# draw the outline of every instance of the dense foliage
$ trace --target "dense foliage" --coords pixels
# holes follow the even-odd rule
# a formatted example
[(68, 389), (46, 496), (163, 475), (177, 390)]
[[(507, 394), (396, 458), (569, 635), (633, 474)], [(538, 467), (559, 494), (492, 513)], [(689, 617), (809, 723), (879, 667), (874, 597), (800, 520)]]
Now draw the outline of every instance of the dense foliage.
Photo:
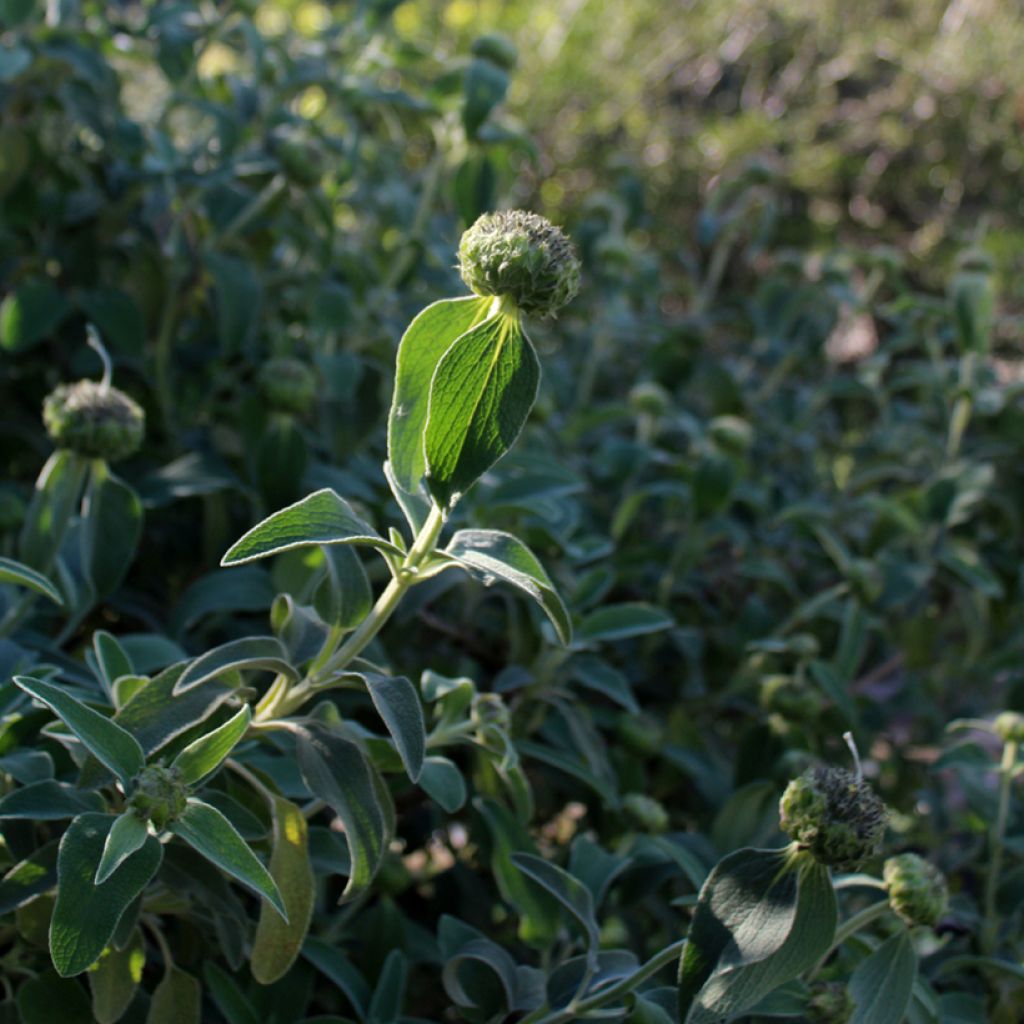
[[(904, 25), (895, 10), (840, 34), (779, 4), (690, 5), (692, 31), (677, 54), (652, 5), (595, 4), (559, 36), (556, 5), (525, 25), (515, 5), (481, 25), (458, 4), (370, 2), (239, 5), (0, 0), (0, 358), (3, 369), (0, 526), (0, 1021), (137, 1022), (663, 1021), (1016, 1022), (1024, 1015), (1024, 818), (1018, 800), (1024, 736), (1023, 396), (1012, 223), (1020, 158), (1010, 65), (878, 66), (872, 26), (895, 46), (923, 38), (933, 4)], [(601, 72), (631, 39), (657, 38), (662, 54), (611, 96)], [(957, 3), (930, 45), (949, 53), (983, 27)], [(537, 214), (481, 214), (527, 204), (560, 221), (571, 241)], [(684, 144), (693, 124), (718, 143)], [(633, 95), (652, 103), (618, 123)], [(808, 98), (825, 74), (836, 94)]]

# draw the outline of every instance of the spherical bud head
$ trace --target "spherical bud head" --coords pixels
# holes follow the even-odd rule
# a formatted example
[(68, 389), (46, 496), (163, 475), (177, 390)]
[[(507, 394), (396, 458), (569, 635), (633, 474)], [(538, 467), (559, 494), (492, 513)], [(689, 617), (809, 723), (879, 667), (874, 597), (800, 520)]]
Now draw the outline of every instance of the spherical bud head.
[(506, 70), (514, 69), (518, 61), (518, 50), (512, 40), (500, 33), (488, 33), (473, 40), (470, 47), (470, 51), (474, 56), (485, 59)]
[(668, 392), (658, 383), (651, 381), (646, 381), (637, 384), (630, 390), (628, 398), (631, 409), (636, 413), (656, 417), (665, 416), (672, 408), (672, 399)]
[(658, 833), (663, 832), (668, 828), (669, 822), (668, 812), (660, 802), (644, 794), (638, 793), (629, 793), (623, 797), (622, 805), (625, 812), (639, 827), (650, 833)]
[(934, 927), (946, 912), (948, 905), (948, 887), (944, 876), (941, 871), (923, 858), (914, 853), (905, 853), (888, 859), (884, 864), (883, 877), (887, 888), (890, 907), (907, 924)]
[(1005, 743), (1024, 743), (1024, 714), (1014, 711), (1006, 711), (999, 714), (993, 722), (993, 729), (996, 735)]
[(160, 765), (148, 765), (136, 779), (133, 791), (127, 804), (139, 817), (152, 822), (156, 830), (162, 830), (185, 812), (187, 800), (187, 788), (182, 782), (178, 770)]
[(767, 711), (777, 714), (789, 721), (803, 721), (814, 717), (821, 712), (821, 704), (816, 692), (809, 687), (797, 677), (779, 674), (766, 676), (760, 680), (760, 699), (762, 707)]
[(312, 368), (297, 359), (289, 358), (273, 358), (264, 363), (259, 371), (258, 380), (261, 393), (271, 408), (275, 411), (300, 415), (308, 411), (316, 399), (317, 389), (317, 378)]
[(655, 718), (648, 716), (624, 715), (619, 718), (616, 729), (618, 738), (629, 752), (635, 755), (646, 757), (654, 756), (661, 748), (663, 741), (663, 729)]
[(537, 214), (517, 210), (483, 215), (463, 235), (459, 246), (460, 273), (467, 286), (480, 297), (499, 297), (524, 315), (541, 318), (553, 316), (577, 294), (580, 281), (580, 264), (573, 245), (562, 231)]
[(61, 384), (44, 399), (43, 418), (47, 433), (58, 448), (67, 449), (85, 457), (113, 462), (133, 454), (141, 445), (145, 431), (145, 413), (133, 399), (118, 389), (86, 379), (70, 384)]
[(806, 1009), (807, 1020), (816, 1024), (847, 1024), (852, 1018), (855, 1005), (846, 985), (839, 982), (820, 982), (813, 985)]
[(877, 852), (884, 833), (886, 816), (885, 805), (866, 782), (844, 769), (831, 767), (810, 768), (787, 786), (780, 803), (780, 827), (801, 847), (808, 850), (821, 864), (843, 870), (853, 870)]

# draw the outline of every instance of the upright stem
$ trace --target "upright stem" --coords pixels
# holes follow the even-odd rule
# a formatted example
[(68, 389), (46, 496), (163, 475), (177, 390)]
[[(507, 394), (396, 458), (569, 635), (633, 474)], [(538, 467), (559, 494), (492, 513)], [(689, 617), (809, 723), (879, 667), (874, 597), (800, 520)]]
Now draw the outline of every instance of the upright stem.
[(1003, 855), (1005, 833), (1008, 820), (1014, 768), (1017, 760), (1018, 742), (1009, 739), (1004, 745), (1000, 768), (997, 813), (989, 835), (990, 862), (984, 893), (984, 921), (980, 939), (982, 951), (988, 955), (994, 952), (998, 935), (998, 920), (996, 907)]

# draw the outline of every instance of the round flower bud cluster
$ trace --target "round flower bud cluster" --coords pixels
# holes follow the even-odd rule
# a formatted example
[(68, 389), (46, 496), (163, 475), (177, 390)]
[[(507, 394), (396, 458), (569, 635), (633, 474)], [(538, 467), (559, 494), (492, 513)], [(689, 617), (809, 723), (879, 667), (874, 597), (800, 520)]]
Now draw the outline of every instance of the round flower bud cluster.
[(846, 1024), (851, 1020), (855, 1007), (853, 1000), (846, 986), (839, 982), (819, 982), (814, 985), (806, 1007), (807, 1019), (815, 1024)]
[(994, 721), (993, 728), (996, 735), (1005, 743), (1013, 742), (1018, 743), (1024, 743), (1024, 714), (1014, 711), (1006, 711), (999, 714)]
[(144, 437), (145, 417), (143, 409), (132, 399), (120, 390), (85, 378), (75, 383), (60, 385), (45, 398), (43, 408), (43, 419), (48, 434), (58, 448), (67, 449), (89, 458), (99, 458), (111, 462), (131, 455), (138, 449)]
[(933, 865), (916, 854), (906, 853), (888, 859), (884, 864), (883, 877), (887, 888), (890, 907), (907, 924), (934, 927), (945, 913), (948, 905), (948, 888), (944, 875)]
[(481, 693), (473, 696), (470, 713), (472, 722), (479, 728), (485, 728), (491, 726), (496, 726), (500, 729), (507, 730), (510, 726), (510, 715), (509, 710), (501, 696), (495, 693)]
[(312, 368), (297, 359), (283, 357), (267, 360), (260, 369), (258, 379), (261, 393), (273, 410), (299, 415), (306, 412), (315, 401), (317, 390), (317, 378)]
[(854, 870), (877, 851), (884, 833), (886, 813), (885, 805), (866, 782), (844, 769), (832, 767), (818, 767), (809, 769), (788, 785), (780, 802), (780, 827), (800, 846), (808, 850), (822, 864), (844, 870)]
[(622, 805), (625, 812), (638, 826), (651, 833), (657, 833), (665, 831), (668, 827), (669, 821), (667, 810), (659, 801), (644, 794), (638, 793), (629, 793), (623, 797)]
[(128, 805), (139, 817), (151, 821), (157, 830), (162, 830), (186, 810), (187, 790), (177, 770), (159, 765), (146, 766), (135, 781), (135, 787), (128, 801)]
[(483, 297), (494, 296), (508, 301), (521, 313), (542, 318), (552, 316), (576, 295), (580, 281), (580, 264), (572, 244), (562, 231), (537, 214), (517, 210), (483, 215), (463, 235), (459, 246), (460, 272), (463, 280), (474, 293)]
[(631, 408), (637, 413), (656, 417), (665, 415), (672, 410), (672, 399), (668, 392), (659, 384), (653, 381), (645, 381), (637, 384), (629, 391), (628, 400)]

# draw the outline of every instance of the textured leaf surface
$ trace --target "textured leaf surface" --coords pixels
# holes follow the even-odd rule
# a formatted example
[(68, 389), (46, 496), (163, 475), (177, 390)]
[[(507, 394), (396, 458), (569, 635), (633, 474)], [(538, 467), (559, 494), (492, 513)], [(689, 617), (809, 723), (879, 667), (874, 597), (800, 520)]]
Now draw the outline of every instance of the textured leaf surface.
[(273, 637), (244, 637), (219, 646), (195, 659), (180, 676), (174, 686), (175, 695), (183, 693), (190, 689), (233, 670), (244, 669), (260, 669), (288, 675), (292, 679), (298, 679), (298, 672), (289, 662), (287, 652), (279, 640)]
[(145, 952), (141, 935), (137, 929), (125, 949), (109, 948), (88, 976), (92, 999), (93, 1016), (97, 1024), (115, 1024), (124, 1015), (138, 988), (145, 963)]
[(96, 870), (95, 884), (99, 885), (106, 881), (121, 864), (144, 844), (148, 835), (147, 827), (144, 821), (132, 813), (126, 812), (117, 817), (106, 838), (101, 858)]
[(347, 502), (331, 489), (324, 488), (272, 515), (251, 529), (230, 548), (220, 561), (223, 566), (236, 565), (277, 554), (281, 552), (308, 545), (350, 543), (375, 546), (389, 550), (397, 550), (357, 516)]
[(54, 684), (24, 676), (15, 677), (15, 683), (24, 691), (45, 704), (57, 715), (89, 750), (98, 759), (119, 777), (126, 786), (145, 764), (144, 752), (135, 737), (110, 719), (80, 703)]
[(0, 818), (43, 820), (60, 820), (74, 817), (85, 811), (102, 811), (104, 806), (102, 797), (98, 794), (81, 790), (69, 784), (51, 780), (43, 780), (14, 790), (0, 801)]
[(302, 729), (297, 746), (299, 766), (304, 780), (312, 793), (325, 801), (335, 812), (343, 824), (351, 861), (351, 873), (342, 898), (351, 899), (370, 886), (376, 874), (385, 851), (389, 833), (388, 817), (380, 803), (373, 767), (357, 745), (317, 724), (312, 724)]
[(388, 446), (390, 467), (395, 481), (403, 491), (413, 494), (417, 492), (426, 469), (423, 447), (423, 436), (427, 418), (431, 380), (440, 359), (456, 339), (470, 329), (486, 315), (492, 300), (470, 296), (461, 298), (441, 300), (425, 308), (411, 322), (400, 342), (396, 363), (395, 387), (388, 425)]
[(492, 317), (458, 338), (439, 361), (431, 383), (428, 416), (424, 436), (428, 489), (442, 507), (449, 507), (485, 472), (510, 449), (518, 437), (535, 402), (540, 381), (540, 367), (531, 343), (516, 321), (501, 315)]
[(201, 986), (199, 980), (176, 966), (171, 966), (166, 972), (153, 993), (147, 1018), (147, 1024), (201, 1024)]
[(917, 972), (917, 959), (906, 928), (902, 929), (885, 941), (857, 966), (849, 982), (849, 989), (856, 1007), (850, 1024), (901, 1024), (908, 1009)]
[(234, 716), (215, 729), (200, 737), (184, 748), (177, 756), (172, 765), (180, 771), (182, 780), (186, 785), (193, 786), (216, 770), (246, 733), (252, 718), (251, 708), (245, 704)]
[(222, 813), (215, 808), (194, 798), (189, 798), (185, 813), (170, 825), (170, 831), (181, 838), (206, 858), (258, 896), (266, 898), (282, 917), (286, 917), (285, 907), (276, 885), (266, 868)]
[(457, 531), (445, 551), (473, 574), (488, 584), (498, 580), (508, 583), (525, 593), (541, 606), (553, 625), (561, 642), (567, 645), (572, 641), (572, 623), (567, 610), (541, 563), (527, 546), (513, 535), (501, 531), (468, 529)]
[(375, 706), (390, 733), (411, 781), (418, 781), (423, 767), (426, 747), (425, 723), (421, 703), (416, 689), (406, 677), (392, 677), (374, 673), (352, 673), (364, 682)]
[(50, 951), (56, 969), (64, 978), (76, 975), (95, 962), (111, 939), (122, 913), (144, 889), (159, 867), (163, 852), (160, 843), (152, 836), (148, 836), (142, 847), (124, 861), (102, 885), (94, 885), (94, 878), (109, 831), (115, 820), (112, 816), (88, 813), (74, 820), (61, 840), (58, 859), (58, 894), (50, 926)]
[(269, 870), (282, 895), (288, 916), (287, 923), (266, 904), (262, 904), (251, 956), (252, 976), (261, 984), (271, 984), (286, 974), (299, 954), (311, 920), (316, 894), (315, 879), (309, 858), (307, 822), (300, 808), (281, 797), (275, 799), (273, 812), (274, 826), (273, 843)]

